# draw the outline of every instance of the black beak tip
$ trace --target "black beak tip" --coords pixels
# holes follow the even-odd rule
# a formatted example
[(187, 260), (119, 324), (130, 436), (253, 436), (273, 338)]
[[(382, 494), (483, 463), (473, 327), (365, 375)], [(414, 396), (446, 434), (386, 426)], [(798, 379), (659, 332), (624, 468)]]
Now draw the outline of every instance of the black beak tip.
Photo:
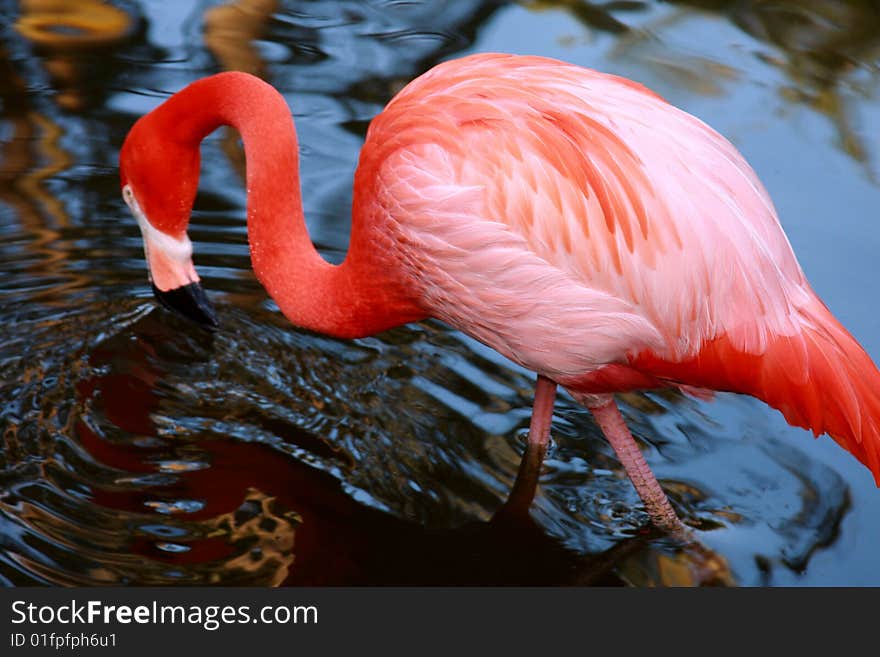
[(168, 291), (161, 291), (154, 284), (152, 287), (154, 294), (163, 306), (193, 321), (206, 328), (213, 330), (220, 326), (216, 314), (203, 289), (199, 283), (191, 283)]

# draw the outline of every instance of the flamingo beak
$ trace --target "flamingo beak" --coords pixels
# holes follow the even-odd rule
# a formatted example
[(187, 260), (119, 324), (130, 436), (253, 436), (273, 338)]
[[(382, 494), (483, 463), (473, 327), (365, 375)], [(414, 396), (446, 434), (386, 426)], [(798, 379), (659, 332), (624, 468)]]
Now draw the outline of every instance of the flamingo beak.
[(216, 314), (208, 299), (190, 258), (180, 258), (179, 249), (173, 249), (178, 253), (169, 253), (167, 247), (145, 236), (144, 243), (153, 291), (157, 299), (167, 308), (199, 324), (213, 329), (219, 326)]
[(187, 236), (175, 237), (159, 230), (151, 224), (141, 209), (129, 185), (124, 185), (123, 190), (123, 197), (137, 221), (142, 233), (145, 253), (154, 294), (165, 307), (185, 317), (211, 329), (217, 328), (219, 324), (216, 314), (199, 282), (199, 278), (192, 261), (192, 244)]
[(202, 286), (198, 283), (192, 283), (167, 291), (161, 291), (154, 283), (152, 289), (157, 299), (167, 308), (201, 325), (211, 329), (219, 328), (219, 322), (213, 308), (209, 302)]

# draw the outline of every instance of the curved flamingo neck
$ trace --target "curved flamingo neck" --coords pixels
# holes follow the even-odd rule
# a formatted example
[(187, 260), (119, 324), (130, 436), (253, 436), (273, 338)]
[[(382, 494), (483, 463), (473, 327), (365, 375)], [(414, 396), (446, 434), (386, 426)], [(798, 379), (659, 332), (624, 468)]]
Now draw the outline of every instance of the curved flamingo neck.
[[(221, 125), (233, 125), (242, 135), (247, 165), (247, 220), (251, 259), (257, 277), (288, 319), (301, 327), (339, 337), (360, 337), (425, 317), (400, 280), (393, 278), (393, 263), (381, 262), (383, 256), (354, 235), (345, 261), (339, 266), (326, 262), (314, 247), (306, 226), (300, 192), (297, 139), (290, 111), (283, 97), (270, 85), (250, 75), (230, 72), (216, 75), (194, 83), (169, 99), (153, 113), (161, 134), (195, 150), (205, 136)], [(357, 225), (358, 213), (355, 208), (352, 224)]]

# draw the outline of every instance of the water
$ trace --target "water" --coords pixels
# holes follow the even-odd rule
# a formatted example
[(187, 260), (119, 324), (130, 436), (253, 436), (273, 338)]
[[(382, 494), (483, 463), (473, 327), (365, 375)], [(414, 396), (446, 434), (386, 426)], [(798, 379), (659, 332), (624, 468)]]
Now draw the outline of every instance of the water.
[(282, 91), (293, 109), (300, 138), (304, 200), (310, 232), (325, 257), (338, 262), (347, 247), (351, 177), (368, 122), (401, 85), (445, 58), (491, 49), (548, 55), (635, 78), (716, 127), (740, 148), (766, 183), (802, 264), (817, 291), (872, 355), (880, 361), (880, 320), (874, 258), (879, 249), (880, 12), (869, 2), (469, 2), (249, 2), (246, 16), (208, 2), (70, 2), (89, 19), (85, 23), (17, 12), (14, 3), (3, 3), (0, 33), (0, 318), (0, 581), (6, 584), (223, 583), (278, 584), (645, 584), (697, 582), (708, 561), (717, 581), (747, 585), (880, 585), (880, 494), (867, 471), (826, 437), (815, 441), (755, 400), (725, 394), (707, 403), (664, 392), (625, 396), (623, 411), (680, 512), (699, 530), (702, 549), (685, 548), (645, 530), (636, 495), (584, 409), (560, 397), (551, 448), (529, 519), (507, 513), (503, 506), (515, 479), (530, 413), (532, 376), (436, 321), (403, 327), (372, 338), (345, 343), (296, 330), (278, 313), (250, 272), (244, 221), (243, 159), (236, 137), (220, 130), (204, 143), (202, 181), (190, 230), (198, 266), (223, 323), (220, 332), (208, 334), (156, 307), (147, 284), (139, 233), (120, 198), (116, 166), (119, 146), (132, 122), (189, 81), (228, 67), (260, 73)]

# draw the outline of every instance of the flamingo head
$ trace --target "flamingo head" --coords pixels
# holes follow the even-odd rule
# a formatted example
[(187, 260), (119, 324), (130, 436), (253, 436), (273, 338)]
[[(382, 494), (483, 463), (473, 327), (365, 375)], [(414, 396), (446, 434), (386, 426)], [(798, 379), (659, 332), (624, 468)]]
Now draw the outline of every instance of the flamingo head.
[(187, 234), (189, 218), (198, 185), (199, 169), (199, 147), (153, 137), (137, 122), (127, 137), (120, 154), (120, 172), (122, 196), (137, 221), (142, 233), (149, 275), (155, 295), (164, 306), (210, 328), (218, 326), (217, 318), (201, 285), (192, 260), (192, 244)]

